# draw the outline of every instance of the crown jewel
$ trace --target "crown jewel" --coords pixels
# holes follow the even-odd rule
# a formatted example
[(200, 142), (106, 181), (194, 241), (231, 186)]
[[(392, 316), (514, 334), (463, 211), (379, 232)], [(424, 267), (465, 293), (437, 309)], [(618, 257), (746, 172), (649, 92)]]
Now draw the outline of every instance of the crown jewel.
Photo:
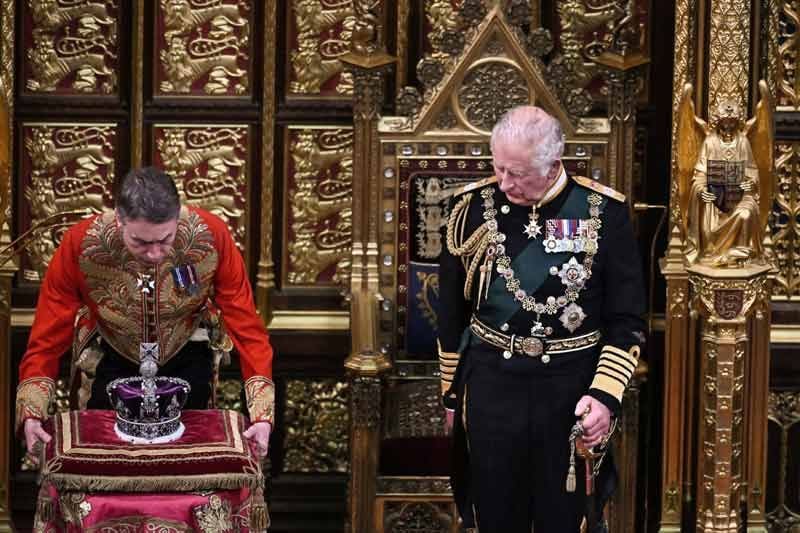
[(115, 432), (121, 439), (137, 444), (146, 444), (172, 442), (180, 437), (185, 429), (181, 421), (181, 411), (187, 400), (191, 388), (188, 382), (180, 378), (161, 376), (156, 376), (159, 350), (157, 343), (141, 343), (140, 348), (140, 376), (121, 378), (114, 380), (107, 385), (106, 390), (111, 404), (116, 410)]

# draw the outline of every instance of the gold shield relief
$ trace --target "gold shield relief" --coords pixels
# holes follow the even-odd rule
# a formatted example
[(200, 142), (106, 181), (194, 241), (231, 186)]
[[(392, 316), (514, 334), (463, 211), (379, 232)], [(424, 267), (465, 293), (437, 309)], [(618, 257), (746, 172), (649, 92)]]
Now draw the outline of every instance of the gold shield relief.
[(224, 0), (212, 3), (200, 0), (157, 0), (155, 19), (157, 36), (153, 60), (153, 96), (162, 97), (216, 98), (228, 97), (249, 99), (252, 95), (253, 42), (251, 36), (254, 6), (252, 2), (240, 0)]
[(118, 96), (119, 43), (118, 36), (121, 10), (117, 2), (112, 1), (69, 3), (56, 0), (34, 0), (20, 3), (22, 7), (22, 25), (20, 33), (22, 41), (22, 92), (26, 95), (86, 96)]
[(95, 214), (113, 206), (112, 190), (117, 174), (115, 156), (118, 152), (118, 125), (114, 123), (65, 123), (23, 122), (19, 125), (22, 153), (19, 179), (25, 200), (18, 215), (20, 233), (37, 224), (52, 219), (60, 213), (70, 212), (57, 230), (45, 232), (23, 256), (22, 269), (24, 278), (29, 281), (39, 281), (59, 243), (69, 221), (75, 221), (81, 216), (74, 214), (74, 210), (86, 210), (86, 214)]
[(288, 80), (286, 91), (286, 98), (303, 99), (328, 99), (350, 101), (353, 94), (353, 77), (345, 69), (340, 57), (350, 50), (350, 43), (357, 20), (356, 12), (351, 2), (337, 2), (332, 8), (325, 0), (292, 0), (286, 3), (286, 44), (287, 54), (284, 79)]
[(351, 263), (352, 231), (353, 129), (327, 126), (290, 126), (284, 130), (285, 162), (284, 222), (282, 283), (284, 287), (321, 286), (344, 286), (349, 280)]

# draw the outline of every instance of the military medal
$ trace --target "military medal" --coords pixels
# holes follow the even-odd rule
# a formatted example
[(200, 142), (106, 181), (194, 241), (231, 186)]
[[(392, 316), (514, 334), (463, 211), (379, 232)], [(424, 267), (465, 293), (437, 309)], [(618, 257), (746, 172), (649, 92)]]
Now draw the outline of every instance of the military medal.
[(588, 252), (595, 253), (597, 249), (597, 233), (593, 228), (594, 224), (590, 220), (574, 219), (552, 219), (546, 221), (546, 236), (543, 242), (545, 252), (552, 253), (569, 252), (573, 253)]
[(577, 304), (573, 302), (564, 309), (559, 319), (565, 328), (571, 332), (573, 332), (580, 327), (586, 317), (586, 315), (581, 307)]
[(557, 272), (563, 284), (569, 288), (578, 288), (583, 287), (584, 284), (589, 277), (589, 273), (583, 265), (578, 263), (574, 255), (568, 262), (563, 264), (561, 270)]
[(523, 232), (527, 235), (529, 239), (535, 239), (541, 234), (542, 228), (538, 221), (538, 214), (536, 211), (536, 205), (534, 204), (529, 215), (529, 223), (524, 226)]
[(144, 274), (138, 273), (136, 282), (137, 288), (144, 294), (150, 294), (154, 290), (155, 286), (155, 282), (149, 274)]
[(197, 293), (200, 285), (195, 267), (191, 264), (176, 266), (171, 270), (174, 283), (177, 289), (190, 295), (193, 295)]

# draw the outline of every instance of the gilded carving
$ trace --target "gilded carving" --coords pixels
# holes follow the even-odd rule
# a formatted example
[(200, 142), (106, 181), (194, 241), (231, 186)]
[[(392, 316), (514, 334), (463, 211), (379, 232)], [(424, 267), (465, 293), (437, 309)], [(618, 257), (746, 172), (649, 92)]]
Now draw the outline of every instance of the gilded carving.
[(289, 177), (288, 194), (288, 226), (291, 230), (287, 244), (288, 256), (287, 281), (292, 284), (307, 284), (329, 280), (335, 283), (345, 283), (349, 278), (351, 264), (352, 226), (353, 134), (352, 129), (320, 129), (305, 128), (289, 130), (289, 151), (292, 165), (287, 173)]
[(785, 392), (770, 392), (768, 402), (768, 414), (770, 421), (779, 427), (779, 450), (777, 464), (777, 481), (776, 486), (770, 487), (772, 493), (768, 501), (773, 501), (776, 505), (765, 514), (769, 531), (777, 533), (790, 533), (800, 527), (800, 515), (797, 511), (797, 502), (793, 502), (790, 490), (790, 461), (796, 461), (796, 450), (790, 448), (789, 437), (789, 432), (800, 420), (800, 393), (793, 391)]
[(376, 428), (381, 418), (380, 408), (381, 404), (381, 382), (379, 378), (358, 376), (351, 379), (350, 404), (350, 411), (352, 418), (352, 422), (356, 428)]
[(331, 93), (335, 95), (350, 96), (353, 91), (352, 75), (344, 71), (343, 65), (339, 58), (350, 50), (350, 42), (358, 22), (352, 0), (344, 0), (333, 6), (323, 0), (294, 0), (291, 6), (296, 43), (291, 46), (290, 57), (292, 68), (289, 87), (291, 93), (304, 95)]
[(161, 67), (157, 74), (156, 95), (185, 95), (189, 94), (235, 96), (245, 95), (251, 90), (248, 72), (250, 67), (250, 19), (251, 3), (243, 0), (159, 0), (157, 20), (159, 39), (157, 53)]
[[(112, 124), (86, 124), (24, 123), (22, 128), (24, 151), (23, 173), (30, 176), (30, 181), (25, 188), (24, 196), (28, 203), (32, 225), (59, 213), (83, 208), (92, 213), (100, 213), (104, 208), (112, 205), (111, 189), (115, 178), (115, 163), (113, 157), (116, 147), (116, 126)], [(25, 276), (34, 280), (45, 270), (60, 239), (60, 234), (50, 234), (38, 239), (28, 252), (31, 270)]]
[(524, 75), (516, 65), (502, 61), (491, 61), (474, 66), (467, 74), (458, 92), (457, 99), (459, 107), (458, 111), (472, 127), (484, 133), (488, 133), (501, 116), (510, 108), (527, 103), (532, 99)]
[(237, 245), (241, 250), (245, 249), (247, 187), (249, 176), (248, 152), (249, 146), (249, 127), (240, 125), (155, 125), (153, 129), (155, 142), (155, 163), (174, 177), (180, 194), (187, 204), (197, 206), (216, 214), (229, 225)]
[(740, 108), (732, 101), (720, 101), (719, 107), (714, 109), (714, 124), (712, 129), (694, 114), (691, 85), (684, 86), (678, 119), (680, 123), (678, 134), (677, 180), (685, 244), (684, 252), (689, 263), (699, 263), (719, 267), (739, 266), (751, 261), (761, 263), (767, 260), (763, 244), (768, 215), (772, 207), (774, 140), (772, 117), (772, 102), (764, 81), (758, 83), (761, 96), (753, 119), (744, 123)]
[(392, 501), (385, 504), (383, 531), (388, 531), (400, 533), (414, 533), (418, 532), (433, 533), (450, 533), (454, 519), (452, 505), (448, 502), (437, 503), (429, 502), (416, 502), (412, 501), (402, 502), (396, 502)]
[(709, 109), (717, 109), (724, 101), (732, 101), (741, 109), (746, 109), (748, 104), (750, 51), (750, 2), (746, 0), (715, 0), (711, 5), (708, 61), (709, 77), (708, 95)]
[[(269, 292), (275, 285), (272, 230), (275, 199), (274, 194), (275, 160), (275, 118), (276, 112), (275, 92), (276, 88), (274, 83), (263, 83), (261, 105), (261, 184), (260, 207), (260, 256), (258, 264), (256, 295), (257, 306), (265, 320), (269, 321), (272, 315), (269, 300)], [(277, 0), (270, 0), (264, 3), (264, 29), (262, 73), (265, 80), (275, 79), (276, 73), (277, 37)]]
[(221, 380), (217, 383), (216, 390), (216, 404), (217, 408), (239, 411), (243, 411), (244, 406), (241, 395), (243, 389), (243, 385), (241, 379), (228, 379), (226, 380)]
[(286, 452), (283, 470), (287, 472), (347, 472), (349, 460), (349, 421), (348, 404), (349, 390), (346, 383), (329, 380), (312, 381), (308, 380), (288, 380), (286, 386), (286, 406), (284, 424), (286, 435), (285, 446)]
[(670, 313), (672, 317), (679, 319), (685, 315), (687, 303), (686, 294), (684, 288), (681, 286), (674, 286), (669, 288), (669, 297), (668, 299), (670, 307)]
[(737, 279), (726, 280), (707, 278), (703, 276), (693, 274), (688, 278), (693, 288), (693, 294), (698, 298), (704, 307), (706, 312), (712, 315), (716, 313), (717, 294), (721, 292), (730, 294), (734, 291), (742, 291), (740, 302), (738, 293), (736, 297), (736, 308), (738, 312), (735, 317), (745, 316), (753, 305), (766, 300), (766, 279), (762, 276), (757, 276), (747, 280)]
[(800, 144), (787, 141), (778, 141), (776, 163), (776, 194), (773, 206), (773, 214), (770, 218), (773, 241), (774, 258), (778, 271), (775, 281), (773, 294), (781, 298), (794, 299), (800, 296), (800, 176)]
[(118, 43), (117, 17), (119, 9), (115, 1), (95, 2), (91, 1), (77, 2), (66, 0), (28, 0), (25, 32), (30, 32), (32, 44), (25, 53), (25, 88), (33, 93), (54, 92), (61, 94), (89, 93), (94, 94), (111, 94), (117, 91)]
[(776, 97), (776, 102), (779, 107), (788, 107), (794, 109), (800, 107), (800, 93), (797, 89), (797, 61), (796, 57), (799, 37), (798, 28), (800, 24), (800, 11), (795, 3), (787, 0), (773, 0), (770, 5), (779, 6), (777, 13), (770, 12), (770, 27), (779, 31), (768, 35), (772, 44), (777, 43), (777, 52), (775, 60), (776, 66), (774, 73), (778, 90)]

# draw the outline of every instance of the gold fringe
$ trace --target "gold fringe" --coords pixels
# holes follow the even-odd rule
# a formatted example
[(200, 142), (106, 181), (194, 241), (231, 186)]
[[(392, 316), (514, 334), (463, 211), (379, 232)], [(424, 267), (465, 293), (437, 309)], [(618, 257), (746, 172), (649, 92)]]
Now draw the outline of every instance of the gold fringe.
[(227, 490), (240, 489), (244, 487), (253, 488), (259, 487), (261, 483), (260, 476), (249, 474), (210, 474), (195, 476), (169, 477), (159, 476), (120, 477), (75, 475), (65, 474), (50, 473), (42, 475), (43, 482), (50, 482), (58, 489), (64, 491), (78, 491), (91, 492), (95, 491), (154, 492), (180, 492), (222, 489)]

